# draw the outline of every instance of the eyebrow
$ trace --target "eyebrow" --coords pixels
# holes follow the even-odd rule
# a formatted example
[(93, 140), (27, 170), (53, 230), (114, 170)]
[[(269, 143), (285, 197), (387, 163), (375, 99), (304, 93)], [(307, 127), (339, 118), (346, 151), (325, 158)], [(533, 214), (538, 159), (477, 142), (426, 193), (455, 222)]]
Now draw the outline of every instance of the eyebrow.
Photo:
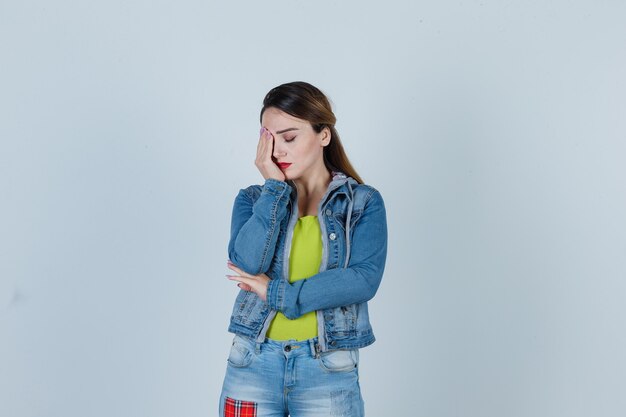
[(289, 131), (298, 130), (298, 128), (292, 127), (293, 128), (288, 128), (283, 130), (277, 131), (276, 134), (281, 134)]

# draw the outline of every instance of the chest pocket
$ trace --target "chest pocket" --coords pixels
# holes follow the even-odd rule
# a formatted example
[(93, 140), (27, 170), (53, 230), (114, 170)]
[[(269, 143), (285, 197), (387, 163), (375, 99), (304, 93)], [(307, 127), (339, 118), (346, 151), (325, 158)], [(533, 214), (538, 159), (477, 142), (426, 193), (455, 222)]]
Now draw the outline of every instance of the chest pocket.
[[(341, 231), (345, 232), (346, 220), (347, 217), (345, 212), (339, 212), (334, 214), (334, 217), (337, 224)], [(353, 210), (350, 221), (350, 227), (352, 231), (362, 214), (362, 210)]]

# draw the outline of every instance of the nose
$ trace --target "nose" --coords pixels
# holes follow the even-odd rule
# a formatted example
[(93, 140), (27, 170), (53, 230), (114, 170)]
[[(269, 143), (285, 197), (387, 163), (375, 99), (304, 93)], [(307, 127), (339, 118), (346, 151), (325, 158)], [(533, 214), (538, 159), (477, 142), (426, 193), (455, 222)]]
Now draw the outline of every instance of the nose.
[(287, 154), (283, 144), (280, 143), (280, 141), (274, 141), (273, 155), (276, 159), (284, 157)]

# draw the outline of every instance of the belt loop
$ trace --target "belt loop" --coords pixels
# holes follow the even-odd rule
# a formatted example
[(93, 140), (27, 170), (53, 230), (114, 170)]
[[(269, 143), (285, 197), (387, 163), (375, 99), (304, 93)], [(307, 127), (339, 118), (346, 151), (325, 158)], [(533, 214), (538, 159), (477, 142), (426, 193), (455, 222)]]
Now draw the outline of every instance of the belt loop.
[(261, 342), (259, 342), (257, 341), (255, 345), (256, 345), (256, 346), (255, 350), (257, 355), (261, 353)]
[(311, 351), (311, 355), (315, 358), (319, 358), (320, 347), (318, 341), (314, 338), (315, 339), (310, 339), (309, 342)]

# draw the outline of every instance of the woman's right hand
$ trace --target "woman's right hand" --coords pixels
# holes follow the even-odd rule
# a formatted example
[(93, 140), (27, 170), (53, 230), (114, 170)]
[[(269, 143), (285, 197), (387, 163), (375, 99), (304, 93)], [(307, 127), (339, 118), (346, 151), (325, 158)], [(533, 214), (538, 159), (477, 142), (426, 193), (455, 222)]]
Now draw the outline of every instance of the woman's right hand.
[(273, 160), (272, 157), (274, 142), (274, 138), (270, 131), (265, 128), (262, 128), (260, 134), (255, 164), (264, 178), (269, 179), (270, 178), (281, 181), (285, 181), (285, 177), (283, 173)]

